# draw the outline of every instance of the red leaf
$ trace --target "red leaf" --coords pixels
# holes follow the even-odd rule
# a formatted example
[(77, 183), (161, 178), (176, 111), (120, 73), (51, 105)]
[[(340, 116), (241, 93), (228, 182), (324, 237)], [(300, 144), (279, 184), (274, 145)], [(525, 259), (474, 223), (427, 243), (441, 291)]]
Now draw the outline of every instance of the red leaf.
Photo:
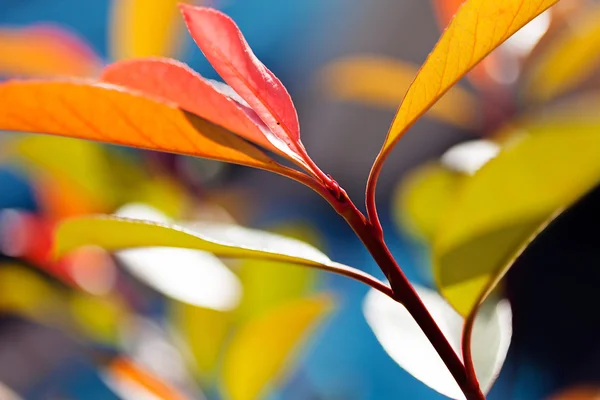
[(252, 108), (275, 135), (287, 144), (289, 148), (298, 154), (306, 154), (300, 140), (299, 125), (296, 110), (289, 94), (279, 79), (260, 62), (254, 54), (234, 21), (223, 13), (210, 8), (181, 5), (180, 7), (191, 35), (208, 60), (219, 74)]
[(270, 132), (253, 110), (229, 97), (209, 81), (201, 76), (186, 65), (176, 60), (163, 58), (146, 58), (114, 63), (105, 69), (101, 77), (103, 81), (115, 84), (139, 91), (177, 104), (180, 108), (197, 115), (223, 127), (266, 149), (280, 154), (297, 162), (301, 165), (306, 166), (296, 153), (290, 151), (286, 144)]

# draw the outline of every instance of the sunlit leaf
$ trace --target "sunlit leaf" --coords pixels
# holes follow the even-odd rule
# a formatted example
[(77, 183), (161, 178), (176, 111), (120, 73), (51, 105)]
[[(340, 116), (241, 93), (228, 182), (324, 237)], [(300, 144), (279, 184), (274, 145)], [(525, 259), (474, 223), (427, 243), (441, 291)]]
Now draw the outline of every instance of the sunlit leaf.
[(600, 65), (600, 7), (587, 7), (577, 17), (572, 19), (562, 33), (547, 45), (545, 49), (533, 62), (528, 72), (528, 77), (526, 89), (526, 95), (536, 101), (546, 101), (577, 86), (597, 70), (598, 65)]
[(225, 355), (223, 363), (223, 383), (225, 391), (232, 400), (250, 400), (262, 398), (266, 384), (279, 382), (290, 371), (292, 361), (298, 350), (299, 346), (315, 328), (317, 324), (332, 308), (332, 299), (326, 296), (299, 299), (284, 304), (271, 310), (242, 326), (232, 340)]
[(101, 79), (106, 82), (116, 84), (173, 102), (183, 109), (197, 115), (225, 128), (269, 150), (287, 155), (293, 158), (298, 158), (281, 140), (273, 135), (264, 125), (253, 110), (229, 97), (226, 93), (221, 91), (221, 87), (202, 77), (186, 65), (175, 60), (169, 59), (151, 58), (133, 60), (115, 63), (107, 67), (103, 72)]
[(94, 244), (111, 251), (142, 247), (168, 247), (185, 248), (205, 251), (220, 257), (233, 258), (250, 258), (276, 261), (307, 266), (334, 272), (376, 285), (380, 290), (389, 291), (386, 287), (373, 277), (357, 269), (332, 261), (324, 254), (315, 248), (303, 242), (282, 236), (232, 225), (205, 222), (186, 227), (163, 223), (156, 223), (113, 216), (91, 216), (67, 220), (57, 228), (55, 250), (56, 254), (61, 255), (82, 245)]
[(101, 61), (88, 44), (73, 33), (57, 26), (43, 25), (34, 25), (29, 27), (13, 29), (7, 28), (0, 29), (0, 76), (9, 77), (52, 77), (56, 76), (87, 77), (95, 75), (101, 69)]
[(466, 0), (421, 68), (399, 108), (380, 153), (373, 166), (368, 191), (373, 192), (382, 165), (395, 144), (417, 120), (426, 111), (449, 89), (483, 58), (523, 26), (558, 0)]
[(274, 135), (278, 138), (299, 158), (305, 157), (305, 151), (300, 139), (299, 123), (295, 107), (289, 94), (278, 78), (259, 61), (250, 48), (239, 29), (233, 20), (219, 11), (210, 8), (187, 6), (181, 7), (188, 29), (195, 41), (211, 64), (227, 84), (247, 102)]
[(112, 85), (71, 81), (67, 82), (42, 82), (10, 81), (0, 85), (0, 130), (8, 130), (51, 134), (195, 156), (219, 160), (280, 172), (285, 170), (263, 153), (242, 139), (215, 125), (178, 109), (173, 103), (154, 101)]
[[(322, 74), (322, 82), (328, 95), (341, 100), (359, 102), (376, 106), (396, 109), (406, 93), (418, 70), (415, 65), (389, 58), (364, 55), (358, 55), (349, 58), (338, 60), (326, 66)], [(477, 125), (478, 103), (468, 91), (456, 86), (443, 96), (429, 111), (429, 116), (465, 128), (472, 128)]]
[(179, 50), (184, 31), (183, 24), (177, 7), (178, 3), (192, 3), (192, 0), (155, 0), (151, 1), (141, 0), (112, 0), (110, 40), (110, 46), (112, 58), (118, 60), (137, 57), (158, 56), (175, 56)]
[(555, 212), (572, 203), (597, 184), (600, 179), (600, 135), (597, 129), (572, 130), (567, 126), (550, 124), (535, 134), (523, 133), (506, 142), (503, 150), (468, 179), (464, 180), (456, 195), (455, 201), (441, 224), (434, 241), (434, 275), (443, 295), (458, 312), (466, 316), (473, 308), (484, 291), (504, 273), (521, 247), (537, 233)]
[[(365, 317), (385, 351), (404, 369), (414, 377), (433, 389), (453, 399), (464, 399), (464, 395), (432, 345), (407, 310), (399, 303), (374, 291), (370, 291), (365, 299), (363, 306)], [(483, 391), (487, 394), (495, 380), (505, 360), (512, 334), (512, 315), (509, 303), (505, 300), (498, 302), (491, 302), (481, 309), (477, 317), (473, 334), (472, 351), (477, 377)], [(440, 295), (429, 289), (416, 286), (418, 294), (455, 351), (460, 354), (461, 333), (464, 321)]]

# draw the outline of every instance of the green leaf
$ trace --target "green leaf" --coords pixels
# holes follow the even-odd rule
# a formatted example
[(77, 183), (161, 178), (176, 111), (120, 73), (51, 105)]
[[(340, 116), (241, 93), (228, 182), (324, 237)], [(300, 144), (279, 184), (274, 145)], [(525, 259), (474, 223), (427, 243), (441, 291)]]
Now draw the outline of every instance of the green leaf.
[(389, 288), (372, 276), (354, 268), (333, 261), (317, 249), (300, 241), (262, 231), (249, 229), (233, 225), (204, 222), (185, 227), (172, 224), (152, 222), (113, 216), (90, 216), (65, 220), (58, 228), (56, 233), (55, 254), (61, 256), (70, 251), (84, 245), (97, 245), (111, 251), (140, 247), (167, 247), (186, 248), (205, 251), (220, 257), (233, 258), (270, 260), (311, 267), (338, 273), (375, 286), (380, 290), (389, 294)]
[(526, 243), (531, 240), (553, 215), (576, 200), (597, 184), (600, 179), (600, 130), (589, 128), (578, 130), (568, 129), (568, 125), (536, 126), (536, 134), (518, 133), (505, 142), (503, 150), (469, 178), (464, 180), (456, 195), (453, 205), (441, 224), (433, 243), (435, 278), (443, 295), (460, 314), (467, 316), (510, 266), (512, 260)]

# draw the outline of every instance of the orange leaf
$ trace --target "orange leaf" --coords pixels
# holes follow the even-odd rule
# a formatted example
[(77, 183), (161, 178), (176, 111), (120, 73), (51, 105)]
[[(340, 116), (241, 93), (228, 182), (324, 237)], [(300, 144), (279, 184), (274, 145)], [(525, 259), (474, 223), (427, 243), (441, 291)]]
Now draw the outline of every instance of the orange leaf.
[(101, 61), (91, 48), (81, 39), (72, 33), (56, 26), (42, 25), (36, 25), (17, 29), (0, 29), (0, 76), (44, 77), (60, 75), (64, 76), (89, 77), (96, 73), (101, 67)]
[(295, 173), (275, 162), (255, 147), (220, 127), (179, 109), (172, 103), (157, 101), (131, 93), (120, 87), (83, 81), (46, 82), (42, 81), (10, 81), (0, 85), (0, 130), (36, 132), (175, 153), (212, 159), (255, 167), (286, 175)]
[(263, 121), (273, 134), (286, 144), (288, 148), (300, 158), (308, 159), (300, 139), (299, 123), (295, 107), (289, 94), (279, 79), (260, 62), (254, 54), (234, 21), (226, 15), (216, 10), (209, 8), (180, 5), (189, 31), (197, 44), (211, 64), (223, 79), (244, 99)]
[(147, 58), (114, 63), (106, 68), (101, 77), (103, 81), (127, 87), (173, 102), (183, 109), (197, 115), (223, 127), (268, 150), (292, 157), (296, 157), (295, 153), (291, 153), (285, 144), (268, 130), (253, 110), (229, 97), (216, 86), (201, 76), (186, 65), (175, 60), (163, 58)]
[(448, 90), (483, 58), (531, 20), (558, 1), (554, 0), (466, 0), (422, 66), (400, 106), (381, 150), (372, 168), (368, 186), (370, 214), (374, 211), (374, 195), (377, 179), (385, 160), (396, 143), (416, 121), (422, 115)]
[[(495, 54), (491, 54), (483, 60), (482, 60), (480, 64), (474, 67), (472, 71), (467, 76), (473, 84), (479, 87), (489, 86), (490, 75), (487, 71), (500, 68), (498, 56)], [(433, 6), (437, 16), (438, 24), (442, 30), (449, 24), (456, 13), (465, 0), (433, 0)]]
[(141, 388), (148, 393), (148, 397), (164, 400), (183, 400), (187, 398), (175, 388), (133, 361), (124, 357), (117, 357), (108, 366), (108, 371), (113, 379), (122, 384), (131, 383)]

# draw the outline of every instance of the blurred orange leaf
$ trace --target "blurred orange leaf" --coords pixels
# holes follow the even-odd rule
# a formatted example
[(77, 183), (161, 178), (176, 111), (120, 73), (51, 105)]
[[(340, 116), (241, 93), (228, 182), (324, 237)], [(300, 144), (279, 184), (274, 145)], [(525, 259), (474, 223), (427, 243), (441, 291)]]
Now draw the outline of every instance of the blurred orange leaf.
[(488, 54), (528, 22), (559, 0), (466, 0), (421, 68), (399, 108), (380, 153), (374, 163), (371, 175), (369, 192), (374, 192), (374, 187), (383, 163), (396, 143), (416, 121), (427, 110), (462, 77)]
[[(323, 72), (323, 85), (330, 96), (343, 100), (357, 101), (377, 106), (397, 108), (418, 71), (417, 67), (409, 63), (389, 58), (365, 55), (357, 55), (352, 57), (335, 61), (327, 66)], [(440, 120), (465, 128), (472, 128), (476, 126), (478, 105), (477, 101), (468, 91), (456, 86), (443, 96), (430, 110), (429, 115)]]
[(61, 76), (84, 77), (92, 76), (101, 69), (101, 61), (89, 45), (76, 35), (62, 28), (48, 25), (35, 25), (29, 27), (13, 29), (7, 28), (0, 29), (0, 76), (40, 77)]
[(580, 84), (595, 71), (600, 63), (600, 7), (587, 8), (569, 22), (565, 31), (553, 41), (547, 44), (546, 48), (532, 64), (528, 73), (529, 80), (526, 89), (526, 94), (533, 100), (546, 101)]
[(433, 273), (441, 293), (461, 315), (467, 316), (493, 288), (510, 267), (515, 257), (560, 210), (574, 202), (597, 184), (600, 179), (600, 138), (597, 127), (584, 130), (574, 130), (568, 125), (563, 126), (550, 123), (545, 128), (537, 127), (538, 134), (526, 134), (528, 126), (523, 126), (505, 145), (495, 158), (491, 159), (471, 176), (463, 180), (457, 189), (452, 205), (441, 222), (433, 240)]
[(154, 101), (112, 86), (80, 81), (42, 82), (11, 81), (0, 85), (0, 130), (6, 130), (44, 133), (176, 153), (207, 158), (250, 166), (284, 174), (287, 169), (279, 165), (253, 146), (227, 131), (202, 119), (184, 112), (171, 103)]
[(108, 371), (112, 379), (117, 383), (116, 387), (135, 387), (140, 389), (147, 395), (142, 397), (154, 398), (162, 400), (183, 400), (188, 398), (181, 392), (130, 359), (123, 357), (119, 357), (110, 363), (108, 367)]
[(104, 81), (140, 91), (175, 103), (184, 110), (195, 114), (227, 129), (271, 151), (285, 154), (286, 145), (273, 135), (268, 130), (253, 111), (248, 107), (239, 103), (222, 92), (217, 87), (184, 64), (172, 59), (151, 58), (120, 62), (110, 65), (104, 71), (101, 78)]

